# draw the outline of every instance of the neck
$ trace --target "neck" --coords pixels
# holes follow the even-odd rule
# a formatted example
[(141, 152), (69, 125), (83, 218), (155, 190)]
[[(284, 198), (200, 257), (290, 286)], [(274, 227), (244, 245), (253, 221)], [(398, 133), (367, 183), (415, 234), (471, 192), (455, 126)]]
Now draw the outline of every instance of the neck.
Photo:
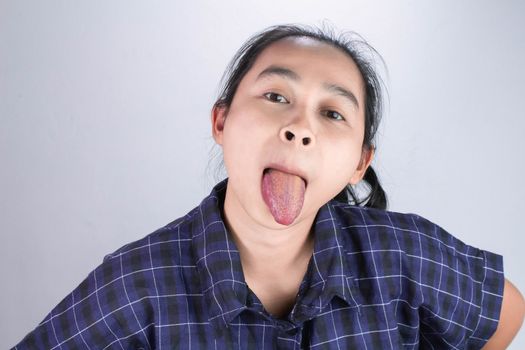
[(235, 200), (228, 196), (227, 190), (224, 205), (224, 211), (225, 223), (239, 251), (244, 272), (269, 271), (273, 270), (277, 273), (284, 271), (283, 269), (295, 266), (299, 263), (308, 263), (313, 251), (313, 237), (311, 230), (315, 215), (286, 227), (273, 228), (269, 225), (259, 223), (249, 215)]

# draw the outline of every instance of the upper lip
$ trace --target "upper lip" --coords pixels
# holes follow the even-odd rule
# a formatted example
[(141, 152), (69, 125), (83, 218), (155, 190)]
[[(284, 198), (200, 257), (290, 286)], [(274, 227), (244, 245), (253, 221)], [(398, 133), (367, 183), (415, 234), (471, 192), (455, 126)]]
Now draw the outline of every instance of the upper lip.
[(266, 165), (264, 169), (265, 170), (270, 168), (273, 169), (301, 177), (305, 183), (306, 186), (308, 184), (308, 180), (306, 174), (301, 170), (296, 168), (290, 167), (280, 164), (275, 163), (271, 163), (267, 165)]

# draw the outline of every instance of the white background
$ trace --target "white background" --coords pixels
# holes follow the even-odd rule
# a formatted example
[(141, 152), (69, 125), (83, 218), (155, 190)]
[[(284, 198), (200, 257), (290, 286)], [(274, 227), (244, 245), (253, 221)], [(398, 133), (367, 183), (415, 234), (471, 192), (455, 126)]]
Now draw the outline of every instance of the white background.
[[(270, 25), (294, 22), (318, 25), (325, 19), (340, 29), (358, 31), (382, 54), (390, 72), (385, 78), (389, 87), (390, 103), (380, 131), (375, 166), (389, 196), (391, 210), (417, 213), (431, 220), (469, 244), (504, 255), (506, 276), (525, 292), (523, 220), (525, 215), (524, 156), (525, 4), (519, 1), (222, 1), (0, 1), (0, 201), (1, 247), (0, 349), (13, 346), (100, 263), (104, 255), (163, 226), (196, 206), (212, 187), (214, 164), (207, 168), (212, 144), (209, 115), (223, 70), (244, 39)], [(523, 330), (511, 348), (525, 349)]]

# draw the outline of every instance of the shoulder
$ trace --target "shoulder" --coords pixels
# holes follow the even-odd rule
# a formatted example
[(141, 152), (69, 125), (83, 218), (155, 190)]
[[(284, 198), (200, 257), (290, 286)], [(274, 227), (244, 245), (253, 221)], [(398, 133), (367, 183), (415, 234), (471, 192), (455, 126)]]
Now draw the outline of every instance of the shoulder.
[[(79, 344), (85, 344), (87, 348), (100, 349), (120, 344), (120, 348), (137, 348), (147, 343), (154, 330), (152, 320), (160, 318), (161, 304), (165, 300), (159, 296), (172, 295), (186, 295), (186, 281), (193, 286), (194, 271), (191, 263), (190, 232), (191, 215), (186, 215), (166, 225), (143, 238), (125, 245), (105, 257), (102, 263), (98, 266), (68, 295), (51, 311), (35, 330), (28, 334), (18, 346), (20, 348), (51, 348), (49, 334), (55, 334), (51, 344), (65, 348), (72, 348)], [(186, 300), (176, 300), (182, 305)]]
[(345, 241), (345, 248), (349, 251), (356, 250), (371, 252), (369, 259), (377, 259), (384, 256), (387, 262), (393, 256), (397, 254), (401, 260), (400, 264), (404, 274), (408, 274), (417, 283), (428, 283), (434, 286), (434, 279), (446, 276), (451, 279), (460, 278), (470, 279), (480, 283), (489, 278), (495, 278), (498, 290), (502, 287), (503, 275), (503, 259), (501, 255), (467, 244), (440, 226), (425, 218), (416, 214), (408, 213), (400, 213), (379, 209), (358, 207), (349, 205), (335, 205), (334, 209)]
[(372, 208), (359, 207), (351, 205), (337, 203), (333, 206), (335, 215), (345, 236), (355, 236), (369, 240), (370, 245), (375, 246), (379, 249), (393, 246), (407, 254), (420, 256), (437, 254), (444, 251), (452, 256), (469, 256), (478, 254), (479, 250), (467, 244), (437, 224), (417, 214), (411, 213), (402, 213)]
[(181, 249), (187, 247), (191, 241), (191, 228), (192, 220), (195, 214), (195, 209), (184, 216), (180, 217), (148, 234), (142, 238), (128, 243), (108, 254), (104, 258), (104, 263), (109, 263), (121, 259), (127, 259), (131, 258), (138, 259), (150, 256), (154, 258), (162, 256), (166, 254), (173, 256), (177, 253), (187, 253), (187, 249)]
[(437, 225), (429, 220), (417, 214), (411, 213), (403, 213), (380, 209), (364, 207), (335, 202), (331, 202), (339, 221), (349, 227), (360, 228), (373, 228), (381, 230), (390, 230), (394, 229), (408, 232), (423, 233), (434, 229)]
[(126, 295), (127, 299), (123, 301), (132, 302), (136, 300), (145, 300), (160, 294), (170, 294), (175, 290), (184, 289), (187, 281), (194, 281), (196, 277), (194, 256), (192, 248), (192, 235), (193, 210), (186, 215), (175, 220), (138, 240), (133, 241), (106, 255), (100, 265), (92, 272), (88, 281), (97, 282), (95, 288), (101, 292), (105, 293)]
[[(390, 296), (395, 300), (407, 300), (411, 308), (417, 308), (422, 326), (421, 330), (425, 337), (435, 344), (475, 344), (478, 348), (492, 335), (498, 322), (504, 285), (503, 264), (502, 256), (467, 244), (438, 225), (425, 218), (415, 214), (405, 214), (382, 210), (344, 205), (335, 205), (333, 211), (337, 217), (344, 238), (347, 255), (359, 269), (357, 273), (360, 285), (382, 289), (381, 296)], [(377, 281), (368, 285), (362, 281)]]

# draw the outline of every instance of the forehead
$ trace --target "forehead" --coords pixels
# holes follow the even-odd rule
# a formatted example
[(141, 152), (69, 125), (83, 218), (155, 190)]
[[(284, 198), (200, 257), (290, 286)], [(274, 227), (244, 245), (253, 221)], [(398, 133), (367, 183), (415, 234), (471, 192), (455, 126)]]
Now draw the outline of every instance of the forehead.
[(364, 86), (362, 77), (357, 66), (350, 56), (338, 48), (326, 43), (307, 37), (288, 37), (280, 40), (271, 44), (262, 51), (247, 74), (256, 76), (263, 70), (271, 65), (285, 66), (310, 79), (316, 79), (320, 81), (327, 81), (356, 88), (360, 91), (355, 92), (363, 91)]

